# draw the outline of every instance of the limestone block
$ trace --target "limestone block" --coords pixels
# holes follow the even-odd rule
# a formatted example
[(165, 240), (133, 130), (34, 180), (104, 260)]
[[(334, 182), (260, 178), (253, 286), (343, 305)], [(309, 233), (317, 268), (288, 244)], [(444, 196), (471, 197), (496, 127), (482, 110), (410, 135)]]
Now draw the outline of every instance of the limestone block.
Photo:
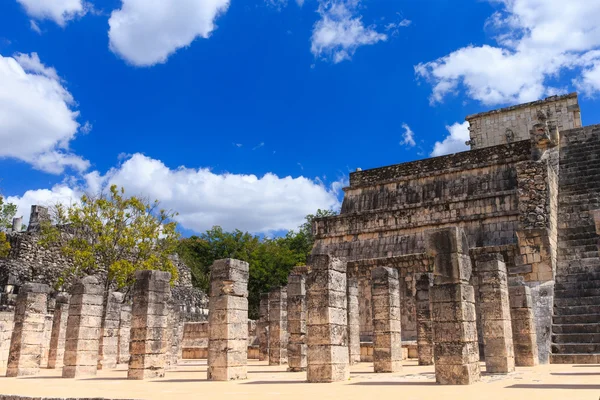
[(269, 294), (269, 365), (282, 365), (288, 363), (287, 348), (288, 338), (287, 331), (287, 288), (274, 288)]
[(305, 275), (296, 269), (288, 276), (287, 297), (287, 319), (288, 343), (287, 348), (288, 366), (288, 370), (294, 372), (305, 371), (307, 366), (306, 343), (307, 326), (306, 321), (306, 298)]
[(350, 365), (360, 362), (361, 358), (360, 339), (360, 319), (359, 302), (358, 279), (353, 277), (348, 277), (347, 286), (347, 304), (348, 336), (349, 358)]
[(269, 354), (269, 310), (269, 293), (260, 293), (259, 316), (258, 330), (259, 350), (259, 360), (261, 361), (268, 360)]
[(434, 272), (436, 284), (468, 282), (471, 278), (472, 270), (469, 254), (469, 246), (467, 238), (462, 228), (455, 227), (425, 231), (425, 246), (427, 254), (434, 259)]

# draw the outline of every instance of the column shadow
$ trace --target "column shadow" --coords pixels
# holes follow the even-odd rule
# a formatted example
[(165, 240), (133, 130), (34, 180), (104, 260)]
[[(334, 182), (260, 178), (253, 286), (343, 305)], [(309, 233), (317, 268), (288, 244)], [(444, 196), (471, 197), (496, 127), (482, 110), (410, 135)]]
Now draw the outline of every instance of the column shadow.
[(514, 385), (508, 386), (505, 388), (526, 389), (548, 389), (579, 390), (600, 390), (600, 384), (538, 384), (516, 384)]

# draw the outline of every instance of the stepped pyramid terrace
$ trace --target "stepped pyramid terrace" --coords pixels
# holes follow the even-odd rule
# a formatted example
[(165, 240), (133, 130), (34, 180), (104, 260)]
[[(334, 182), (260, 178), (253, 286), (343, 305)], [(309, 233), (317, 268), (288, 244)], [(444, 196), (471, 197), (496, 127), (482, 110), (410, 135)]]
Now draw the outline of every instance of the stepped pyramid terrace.
[(216, 260), (211, 268), (209, 294), (192, 287), (190, 269), (177, 259), (179, 278), (172, 287), (168, 271), (138, 271), (131, 291), (115, 291), (103, 300), (100, 274), (65, 283), (57, 292), (57, 279), (70, 262), (55, 248), (43, 248), (38, 244), (39, 226), (49, 216), (46, 208), (33, 205), (28, 229), (22, 232), (18, 218), (9, 234), (11, 249), (8, 258), (0, 259), (0, 376), (0, 400), (46, 398), (158, 399), (163, 398), (331, 398), (357, 399), (375, 395), (379, 397), (466, 398), (484, 395), (492, 399), (530, 396), (541, 389), (545, 399), (598, 396), (600, 369), (600, 125), (583, 126), (576, 92), (468, 116), (470, 151), (350, 173), (339, 215), (315, 219), (313, 229), (316, 241), (306, 266), (294, 267), (286, 285), (261, 294), (258, 320), (248, 319), (250, 264), (236, 259)]

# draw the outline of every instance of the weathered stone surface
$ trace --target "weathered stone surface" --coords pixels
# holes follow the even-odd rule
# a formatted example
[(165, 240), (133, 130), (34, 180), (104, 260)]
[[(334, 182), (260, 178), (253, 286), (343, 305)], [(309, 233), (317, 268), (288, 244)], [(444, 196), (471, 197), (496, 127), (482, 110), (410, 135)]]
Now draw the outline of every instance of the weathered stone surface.
[(6, 375), (12, 377), (31, 375), (38, 375), (42, 356), (42, 347), (49, 286), (42, 284), (29, 283), (22, 287), (17, 297), (14, 319), (14, 328), (12, 332)]
[(118, 364), (128, 363), (130, 355), (129, 352), (129, 347), (131, 328), (131, 316), (132, 308), (130, 304), (122, 304), (121, 309), (119, 324), (118, 341)]
[(433, 279), (427, 274), (423, 274), (416, 283), (416, 292), (417, 340), (419, 365), (433, 365), (434, 361), (433, 336), (433, 329), (431, 316), (430, 299), (429, 293)]
[(102, 317), (103, 289), (97, 277), (89, 276), (82, 279), (73, 286), (69, 306), (65, 342), (62, 376), (64, 378), (76, 378), (96, 375), (97, 371), (99, 344)]
[(282, 365), (288, 363), (287, 346), (287, 288), (280, 287), (272, 290), (269, 294), (269, 365)]
[(11, 338), (14, 325), (14, 312), (0, 312), (0, 369), (6, 369), (9, 354)]
[(217, 381), (247, 379), (248, 339), (248, 307), (247, 303), (248, 283), (248, 263), (238, 260), (226, 259), (215, 261), (211, 268), (211, 289), (209, 305), (209, 316), (208, 369), (207, 373), (208, 379)]
[(339, 302), (333, 298), (346, 297), (347, 286), (346, 277), (346, 261), (326, 255), (313, 255), (310, 260), (311, 268), (306, 280), (307, 296), (307, 378), (308, 382), (331, 382), (347, 380), (349, 376), (349, 355), (348, 342), (347, 305), (346, 301)]
[(371, 270), (372, 276), (373, 324), (374, 328), (373, 353), (374, 372), (396, 372), (402, 369), (402, 351), (400, 317), (400, 303), (398, 274), (397, 270), (386, 267), (379, 267)]
[(123, 293), (113, 292), (109, 294), (106, 304), (102, 323), (99, 348), (98, 370), (105, 368), (112, 369), (116, 368), (118, 361), (119, 331), (121, 313), (121, 309), (124, 298)]
[(502, 255), (494, 253), (477, 258), (477, 265), (479, 284), (480, 302), (479, 306), (483, 325), (483, 331), (484, 351), (486, 363), (486, 372), (491, 373), (508, 373), (514, 371), (515, 363), (509, 296), (506, 267)]
[(259, 316), (258, 329), (259, 351), (259, 361), (269, 360), (269, 293), (260, 293)]
[(66, 335), (69, 306), (69, 300), (70, 296), (66, 293), (60, 293), (56, 298), (56, 303), (54, 312), (48, 360), (48, 369), (63, 368), (63, 363), (65, 348)]
[(129, 352), (130, 354), (127, 378), (137, 380), (159, 378), (164, 377), (167, 360), (166, 352), (169, 344), (167, 340), (168, 320), (168, 311), (167, 302), (170, 297), (170, 273), (162, 271), (148, 270), (136, 272), (136, 279), (133, 289)]
[(287, 297), (287, 329), (289, 337), (287, 346), (288, 366), (288, 370), (294, 372), (305, 371), (307, 366), (307, 351), (306, 336), (307, 332), (306, 317), (306, 289), (305, 285), (306, 277), (306, 269), (301, 269), (297, 268), (288, 276)]
[(347, 283), (347, 302), (348, 306), (347, 310), (348, 330), (349, 363), (352, 365), (361, 362), (360, 335), (360, 319), (359, 296), (359, 285), (358, 278), (349, 276)]
[(539, 364), (539, 359), (537, 349), (535, 324), (532, 307), (532, 301), (529, 287), (520, 285), (518, 286), (510, 286), (509, 291), (510, 303), (512, 336), (513, 340), (515, 364), (517, 366), (535, 366)]

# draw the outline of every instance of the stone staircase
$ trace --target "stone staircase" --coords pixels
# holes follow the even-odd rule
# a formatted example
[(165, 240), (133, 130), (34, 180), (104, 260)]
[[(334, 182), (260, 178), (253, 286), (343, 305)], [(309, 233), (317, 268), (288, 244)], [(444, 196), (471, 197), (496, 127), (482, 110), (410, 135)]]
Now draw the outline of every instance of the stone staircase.
[(590, 364), (600, 363), (600, 260), (598, 250), (598, 240), (592, 215), (588, 212), (600, 208), (600, 125), (565, 131), (561, 136), (559, 184), (557, 269), (555, 281), (554, 313), (552, 330), (551, 363), (573, 363)]

